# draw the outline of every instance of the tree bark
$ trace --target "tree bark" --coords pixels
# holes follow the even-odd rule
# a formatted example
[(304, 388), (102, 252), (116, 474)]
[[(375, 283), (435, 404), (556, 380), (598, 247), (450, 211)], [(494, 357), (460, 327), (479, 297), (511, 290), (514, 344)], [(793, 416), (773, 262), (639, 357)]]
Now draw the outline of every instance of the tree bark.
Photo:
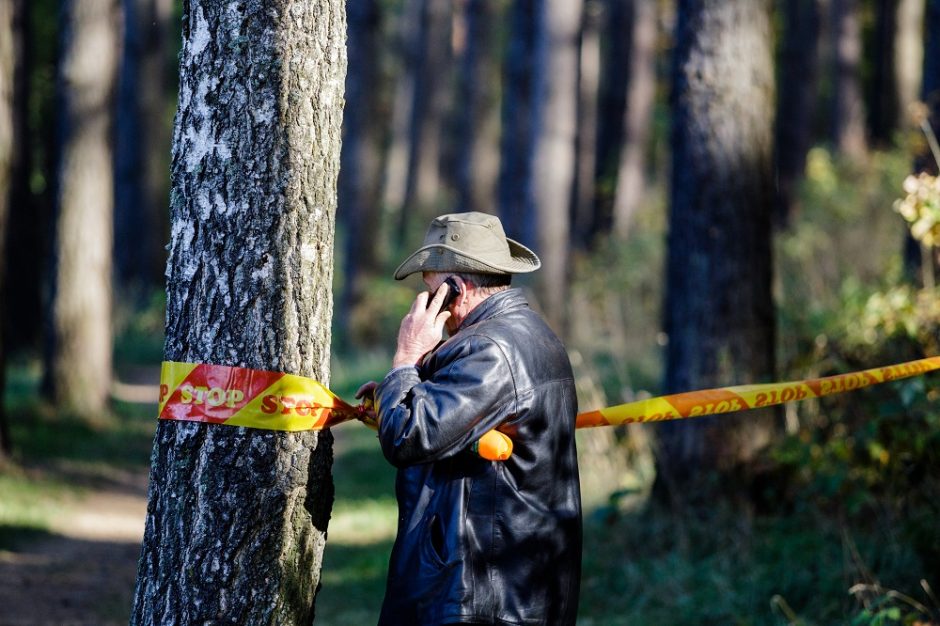
[[(928, 120), (935, 134), (940, 136), (940, 0), (928, 0), (925, 22), (925, 36), (921, 99), (928, 107)], [(922, 171), (929, 171), (936, 174), (940, 169), (940, 165), (932, 155), (928, 154), (923, 156), (923, 163), (917, 168)]]
[(459, 211), (496, 212), (496, 191), (500, 164), (499, 141), (500, 134), (498, 65), (496, 55), (500, 13), (495, 0), (463, 0), (463, 16), (466, 27), (463, 53), (461, 58), (458, 91), (459, 119), (457, 169), (457, 206)]
[[(167, 360), (239, 366), (301, 374), (329, 384), (332, 260), (346, 59), (344, 3), (339, 0), (254, 0), (224, 3), (192, 0), (186, 5), (180, 61), (180, 97), (173, 138), (170, 251), (167, 269), (167, 318), (165, 356)], [(159, 423), (151, 460), (151, 479), (145, 536), (139, 566), (131, 624), (206, 623), (311, 624), (333, 494), (331, 475), (332, 439), (329, 431), (289, 433), (182, 422)]]
[(857, 160), (863, 158), (868, 151), (864, 106), (861, 89), (860, 70), (862, 59), (862, 40), (857, 0), (832, 0), (832, 35), (834, 50), (833, 60), (834, 64), (833, 88), (834, 92), (832, 128), (834, 145), (839, 152), (850, 159)]
[(117, 6), (113, 0), (68, 0), (63, 7), (62, 54), (59, 76), (59, 132), (62, 142), (58, 168), (58, 184), (54, 240), (53, 285), (49, 316), (51, 322), (46, 367), (46, 386), (58, 406), (81, 415), (91, 415), (104, 410), (107, 404), (111, 379), (111, 296), (113, 192), (112, 133), (114, 99), (119, 47)]
[(779, 91), (777, 109), (776, 142), (776, 174), (777, 182), (774, 218), (779, 227), (786, 227), (791, 223), (797, 209), (796, 202), (797, 187), (804, 174), (807, 154), (813, 140), (814, 118), (818, 93), (819, 44), (821, 22), (820, 0), (784, 0), (784, 32), (780, 63), (781, 83), (787, 87)]
[(580, 21), (583, 5), (582, 0), (546, 0), (543, 47), (537, 57), (540, 63), (536, 76), (537, 103), (536, 116), (538, 127), (533, 159), (534, 197), (537, 214), (537, 245), (543, 263), (537, 278), (538, 295), (546, 318), (558, 333), (565, 336), (567, 324), (566, 313), (569, 276), (569, 240), (570, 218), (576, 171), (576, 148), (579, 50), (578, 45)]
[[(769, 3), (765, 0), (735, 0), (719, 3), (702, 0), (680, 0), (672, 81), (673, 121), (671, 143), (673, 152), (665, 327), (668, 337), (665, 388), (671, 392), (769, 380), (774, 372), (774, 311), (771, 293), (771, 161), (774, 93)], [(658, 480), (681, 490), (714, 470), (725, 471), (748, 462), (777, 432), (774, 414), (749, 412), (746, 417), (727, 416), (661, 424)]]

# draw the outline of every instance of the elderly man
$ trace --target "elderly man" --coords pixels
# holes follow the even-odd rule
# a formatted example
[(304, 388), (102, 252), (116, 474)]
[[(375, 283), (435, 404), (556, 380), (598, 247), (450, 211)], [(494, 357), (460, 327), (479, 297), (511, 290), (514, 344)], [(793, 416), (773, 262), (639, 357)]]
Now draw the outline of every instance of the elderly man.
[[(421, 271), (427, 291), (419, 294), (401, 324), (392, 369), (381, 383), (362, 386), (359, 397), (373, 396), (383, 454), (398, 469), (396, 491), (399, 508), (398, 533), (390, 559), (386, 593), (379, 624), (386, 625), (491, 624), (574, 625), (579, 593), (581, 546), (581, 509), (574, 431), (577, 405), (572, 370), (563, 345), (539, 316), (530, 309), (521, 291), (509, 288), (512, 274), (537, 270), (541, 262), (531, 250), (506, 237), (498, 218), (480, 213), (444, 215), (432, 221), (422, 247), (407, 258), (395, 272), (396, 280)], [(471, 451), (472, 444), (494, 427), (514, 441), (513, 455), (504, 462), (484, 460)], [(450, 338), (440, 342), (445, 327)]]

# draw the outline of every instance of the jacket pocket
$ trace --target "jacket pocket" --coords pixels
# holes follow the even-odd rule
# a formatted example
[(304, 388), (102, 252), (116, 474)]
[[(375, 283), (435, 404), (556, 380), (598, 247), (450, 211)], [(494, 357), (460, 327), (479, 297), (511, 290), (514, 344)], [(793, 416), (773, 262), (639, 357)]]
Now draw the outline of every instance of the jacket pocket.
[(442, 518), (437, 513), (430, 518), (426, 531), (426, 538), (424, 542), (428, 556), (433, 563), (440, 566), (444, 566), (447, 560), (446, 547), (446, 534)]

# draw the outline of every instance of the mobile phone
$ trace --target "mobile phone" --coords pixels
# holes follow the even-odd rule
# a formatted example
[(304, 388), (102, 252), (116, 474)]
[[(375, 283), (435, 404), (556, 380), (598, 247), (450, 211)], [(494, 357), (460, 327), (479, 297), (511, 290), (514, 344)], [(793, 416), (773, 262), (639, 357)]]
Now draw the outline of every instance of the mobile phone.
[(444, 282), (449, 286), (449, 290), (441, 307), (441, 311), (448, 309), (460, 294), (461, 292), (460, 288), (456, 281), (452, 277), (448, 277)]

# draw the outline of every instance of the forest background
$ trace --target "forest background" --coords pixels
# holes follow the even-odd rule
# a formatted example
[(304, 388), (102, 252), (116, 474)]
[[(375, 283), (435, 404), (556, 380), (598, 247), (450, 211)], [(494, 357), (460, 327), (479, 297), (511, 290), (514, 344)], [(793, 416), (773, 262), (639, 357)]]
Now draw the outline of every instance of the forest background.
[[(521, 285), (566, 341), (575, 367), (582, 410), (693, 388), (818, 377), (940, 353), (936, 239), (940, 213), (932, 132), (940, 127), (940, 3), (936, 0), (788, 0), (720, 3), (623, 0), (361, 0), (347, 5), (348, 64), (335, 250), (332, 388), (347, 399), (360, 383), (385, 373), (399, 322), (419, 284), (391, 280), (392, 269), (420, 242), (431, 216), (474, 209), (500, 214), (510, 235), (538, 251), (546, 267)], [(154, 428), (154, 391), (163, 349), (172, 134), (183, 5), (169, 0), (9, 0), (0, 7), (0, 306), (2, 310), (0, 436), (0, 569), (21, 576), (31, 549), (55, 538), (58, 519), (100, 489), (144, 483)], [(784, 410), (678, 423), (589, 430), (579, 435), (586, 532), (580, 623), (894, 624), (940, 623), (940, 530), (940, 419), (937, 377), (927, 376), (833, 398), (787, 405)], [(322, 623), (368, 623), (376, 617), (396, 518), (391, 473), (369, 432), (352, 423), (336, 428), (334, 479), (337, 488), (316, 615)], [(126, 620), (133, 583), (111, 581), (100, 620)], [(88, 602), (71, 596), (63, 616)], [(79, 32), (93, 33), (82, 59)]]

